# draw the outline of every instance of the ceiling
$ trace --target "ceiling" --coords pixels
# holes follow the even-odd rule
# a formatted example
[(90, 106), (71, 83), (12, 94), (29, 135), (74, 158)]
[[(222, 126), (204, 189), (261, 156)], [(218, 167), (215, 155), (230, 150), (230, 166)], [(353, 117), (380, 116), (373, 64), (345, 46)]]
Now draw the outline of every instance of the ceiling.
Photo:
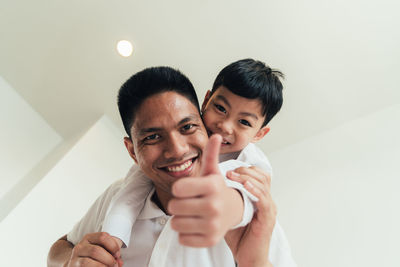
[[(323, 1), (315, 0), (295, 1), (234, 1), (230, 0), (210, 1), (159, 1), (49, 0), (25, 1), (2, 0), (0, 12), (0, 75), (63, 137), (67, 139), (86, 129), (105, 113), (122, 129), (116, 106), (116, 95), (121, 84), (133, 73), (149, 66), (166, 65), (178, 68), (192, 80), (201, 100), (221, 68), (236, 60), (249, 57), (261, 60), (285, 73), (284, 105), (281, 111), (271, 123), (271, 131), (262, 143), (264, 151), (272, 151), (330, 129), (346, 122), (400, 102), (400, 50), (400, 20), (398, 14), (400, 4), (396, 1)], [(130, 40), (134, 46), (134, 54), (128, 58), (119, 57), (115, 49), (117, 41), (122, 39)]]

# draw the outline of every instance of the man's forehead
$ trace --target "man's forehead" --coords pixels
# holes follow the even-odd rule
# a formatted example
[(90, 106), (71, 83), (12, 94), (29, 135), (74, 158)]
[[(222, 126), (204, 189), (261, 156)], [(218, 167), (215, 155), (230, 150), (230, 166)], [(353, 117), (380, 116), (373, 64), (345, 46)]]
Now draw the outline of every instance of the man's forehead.
[(164, 92), (166, 93), (157, 94), (146, 99), (138, 109), (131, 129), (133, 134), (137, 135), (139, 132), (148, 131), (153, 129), (174, 127), (181, 124), (192, 121), (202, 121), (197, 107), (189, 100), (183, 96), (174, 92)]

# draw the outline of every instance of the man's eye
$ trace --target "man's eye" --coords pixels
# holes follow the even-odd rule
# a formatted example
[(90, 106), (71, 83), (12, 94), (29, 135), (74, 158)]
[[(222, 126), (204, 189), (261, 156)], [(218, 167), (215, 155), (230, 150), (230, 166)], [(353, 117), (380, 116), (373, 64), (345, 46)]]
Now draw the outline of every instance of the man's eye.
[(243, 125), (250, 127), (252, 127), (251, 124), (246, 120), (242, 119), (238, 121)]
[(158, 139), (161, 137), (157, 134), (151, 134), (153, 135), (146, 136), (144, 139), (144, 141), (149, 141)]
[(186, 131), (191, 129), (195, 126), (192, 124), (189, 124), (185, 125), (182, 127), (184, 131)]
[(182, 129), (182, 133), (190, 134), (195, 132), (198, 128), (197, 126), (199, 125), (195, 124), (187, 124), (183, 126)]
[(226, 113), (226, 111), (224, 107), (218, 104), (215, 104), (216, 109), (221, 112)]

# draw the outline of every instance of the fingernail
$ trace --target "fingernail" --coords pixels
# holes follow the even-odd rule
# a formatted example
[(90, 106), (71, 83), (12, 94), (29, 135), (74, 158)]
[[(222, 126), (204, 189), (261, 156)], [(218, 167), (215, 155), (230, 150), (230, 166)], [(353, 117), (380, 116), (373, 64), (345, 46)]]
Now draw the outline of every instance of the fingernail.
[(238, 173), (233, 171), (229, 171), (229, 175), (230, 175), (235, 178), (239, 177), (241, 175)]
[(254, 188), (254, 184), (253, 186), (252, 183), (248, 181), (246, 181), (245, 184), (245, 186), (249, 188), (249, 189), (253, 189)]

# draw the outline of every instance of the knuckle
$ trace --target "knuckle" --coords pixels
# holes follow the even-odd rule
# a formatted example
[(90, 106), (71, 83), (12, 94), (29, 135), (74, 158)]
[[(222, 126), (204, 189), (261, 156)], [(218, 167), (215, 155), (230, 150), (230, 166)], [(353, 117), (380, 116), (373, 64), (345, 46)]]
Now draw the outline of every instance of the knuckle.
[(93, 258), (97, 258), (97, 257), (100, 253), (99, 247), (95, 246), (94, 246), (90, 248), (88, 252), (89, 257)]
[(246, 172), (247, 171), (247, 167), (240, 167), (236, 169), (235, 168), (235, 172), (242, 174)]
[(100, 242), (101, 243), (107, 242), (105, 241), (109, 238), (109, 234), (105, 232), (100, 232), (98, 238)]
[(217, 217), (215, 216), (219, 216), (221, 212), (221, 206), (219, 201), (213, 201), (208, 203), (207, 207), (211, 215)]
[(89, 266), (91, 262), (92, 261), (88, 258), (81, 258), (79, 261), (79, 266), (86, 267), (84, 266)]
[(182, 183), (179, 183), (179, 179), (178, 181), (174, 182), (172, 186), (172, 190), (171, 190), (173, 195), (175, 196), (179, 196), (181, 191), (180, 187), (181, 188), (180, 184)]
[(176, 210), (176, 201), (173, 199), (172, 199), (168, 202), (167, 206), (167, 210), (172, 213), (174, 213)]
[(174, 216), (173, 218), (172, 216), (171, 221), (171, 228), (174, 230), (178, 230), (179, 223)]

